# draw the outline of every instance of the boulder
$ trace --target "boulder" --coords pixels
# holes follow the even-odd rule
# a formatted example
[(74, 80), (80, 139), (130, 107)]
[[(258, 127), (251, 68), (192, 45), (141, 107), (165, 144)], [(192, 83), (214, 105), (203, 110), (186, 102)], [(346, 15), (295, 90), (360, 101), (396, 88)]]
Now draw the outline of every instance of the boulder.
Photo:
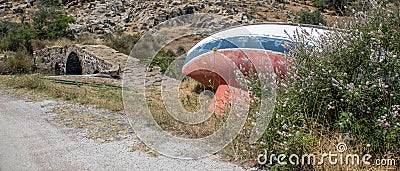
[(14, 14), (20, 13), (24, 13), (24, 11), (22, 7), (19, 6), (12, 9), (12, 10)]

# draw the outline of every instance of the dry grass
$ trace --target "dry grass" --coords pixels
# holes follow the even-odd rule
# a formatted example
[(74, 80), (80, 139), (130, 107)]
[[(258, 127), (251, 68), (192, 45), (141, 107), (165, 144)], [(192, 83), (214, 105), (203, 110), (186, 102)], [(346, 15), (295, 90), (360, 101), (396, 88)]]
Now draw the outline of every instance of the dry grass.
[(32, 45), (34, 50), (39, 50), (55, 46), (64, 46), (73, 44), (90, 45), (105, 45), (105, 43), (103, 40), (94, 38), (94, 37), (87, 33), (80, 35), (77, 39), (73, 40), (65, 38), (61, 38), (53, 40), (34, 40), (32, 41)]
[[(359, 143), (355, 138), (348, 142), (340, 132), (330, 132), (323, 135), (313, 136), (313, 142), (307, 146), (312, 150), (306, 153), (315, 155), (315, 165), (311, 164), (307, 166), (307, 162), (304, 166), (298, 165), (296, 170), (362, 170), (369, 171), (398, 170), (400, 157), (397, 157), (393, 154), (386, 154), (382, 156), (377, 156), (375, 154), (367, 152), (371, 150), (364, 144)], [(235, 139), (235, 140), (221, 151), (221, 153), (224, 157), (223, 161), (233, 162), (246, 168), (250, 168), (256, 166), (260, 167), (257, 158), (259, 154), (265, 154), (264, 149), (262, 149), (256, 145), (252, 145), (248, 143), (248, 134), (244, 131)], [(391, 165), (379, 166), (374, 164), (375, 159), (384, 159), (395, 160), (395, 166)], [(328, 157), (324, 157), (322, 165), (317, 163), (321, 161), (323, 153), (328, 154), (336, 154), (339, 156), (331, 158), (338, 161), (336, 164), (331, 164)], [(362, 165), (362, 159), (365, 154), (369, 154), (373, 157), (368, 160), (372, 165)], [(360, 164), (357, 164), (357, 159), (353, 165), (351, 158), (348, 158), (348, 163), (346, 163), (346, 155), (358, 155)], [(341, 143), (345, 143), (347, 148), (343, 153), (338, 151), (337, 146)], [(285, 167), (285, 166), (273, 169), (282, 170), (292, 170), (288, 168), (296, 168), (288, 162), (287, 166), (292, 166), (290, 167)], [(299, 162), (301, 162), (301, 154), (295, 154), (300, 157)], [(244, 129), (249, 130), (248, 124)], [(340, 164), (340, 158), (342, 158), (342, 164)], [(266, 156), (270, 157), (271, 153)], [(285, 158), (287, 159), (291, 153)], [(277, 161), (273, 161), (273, 163), (277, 163)], [(264, 165), (260, 166), (264, 168)]]
[[(198, 124), (187, 124), (180, 121), (174, 119), (168, 112), (165, 108), (162, 100), (161, 93), (160, 89), (154, 87), (147, 89), (146, 93), (146, 97), (148, 101), (149, 108), (152, 113), (154, 118), (161, 127), (168, 132), (176, 136), (187, 138), (197, 138), (204, 137), (210, 135), (220, 128), (228, 116), (220, 116), (213, 114), (209, 119), (202, 123)], [(185, 81), (181, 84), (179, 95), (180, 100), (185, 108), (192, 112), (194, 112), (200, 109), (200, 105), (198, 99), (200, 93), (198, 90), (201, 85), (193, 80)]]
[[(148, 104), (154, 118), (162, 128), (173, 135), (181, 137), (194, 139), (204, 137), (210, 135), (218, 130), (225, 122), (228, 116), (221, 116), (213, 114), (208, 120), (202, 123), (192, 125), (183, 123), (173, 118), (164, 107), (164, 105), (161, 96), (161, 91), (154, 87), (146, 90), (146, 97), (148, 101)], [(248, 140), (252, 129), (251, 123), (253, 119), (249, 118), (239, 135), (228, 145), (220, 152), (224, 156), (224, 160), (236, 163), (247, 168), (253, 166), (257, 155), (254, 155), (253, 145), (250, 145)], [(185, 109), (191, 112), (194, 112), (200, 110), (199, 96), (202, 91), (206, 90), (206, 88), (195, 80), (189, 78), (185, 80), (180, 84), (179, 99)], [(257, 105), (253, 100), (252, 108), (256, 108)]]
[(19, 73), (24, 73), (29, 72), (32, 70), (33, 62), (31, 55), (27, 51), (23, 50), (19, 50), (16, 52), (8, 51), (3, 54), (5, 55), (0, 55), (0, 73), (4, 74)]
[(122, 91), (118, 89), (106, 88), (101, 88), (86, 86), (66, 85), (53, 83), (53, 82), (49, 80), (45, 80), (42, 76), (35, 74), (31, 75), (11, 76), (0, 76), (0, 83), (8, 87), (16, 89), (20, 91), (31, 92), (50, 97), (58, 99), (68, 100), (82, 104), (92, 105), (97, 107), (102, 108), (108, 109), (114, 111), (123, 111), (122, 95)]
[[(120, 90), (80, 86), (55, 84), (36, 75), (25, 75), (23, 76), (0, 76), (0, 83), (9, 87), (20, 89), (19, 91), (37, 93), (55, 98), (74, 101), (83, 104), (88, 104), (107, 109), (118, 111), (123, 110), (121, 92)], [(168, 132), (176, 136), (187, 138), (198, 138), (210, 135), (220, 128), (228, 116), (218, 116), (214, 114), (206, 121), (200, 124), (186, 124), (174, 119), (166, 110), (163, 103), (160, 90), (154, 87), (147, 89), (146, 94), (149, 107), (152, 112), (154, 118), (161, 127)], [(340, 133), (336, 132), (323, 133), (313, 133), (313, 137), (314, 141), (309, 145), (311, 150), (308, 154), (315, 154), (317, 163), (320, 160), (323, 153), (341, 154), (345, 156), (348, 154), (357, 154), (361, 157), (369, 151), (368, 147), (364, 144), (360, 144), (355, 139), (350, 142), (344, 139)], [(226, 161), (233, 162), (248, 168), (257, 165), (257, 157), (263, 149), (258, 149), (257, 145), (252, 145), (248, 143), (251, 127), (250, 122), (247, 122), (238, 137), (230, 144), (221, 151)], [(70, 114), (66, 111), (59, 109), (63, 114), (58, 115), (54, 120), (71, 120), (70, 126), (85, 129), (95, 129), (94, 127), (105, 127), (110, 128), (110, 131), (105, 131), (91, 132), (87, 137), (94, 139), (101, 137), (108, 137), (109, 132), (128, 131), (119, 123), (112, 120), (103, 120), (93, 115), (87, 113), (75, 114)], [(205, 88), (194, 80), (188, 79), (180, 84), (180, 100), (185, 108), (192, 112), (199, 110), (200, 106), (198, 99), (201, 91)], [(392, 166), (377, 166), (371, 165), (367, 166), (359, 165), (331, 165), (326, 157), (322, 165), (311, 166), (301, 168), (308, 170), (395, 170), (396, 168)], [(144, 145), (132, 146), (132, 151), (142, 151), (153, 157), (157, 155)], [(389, 154), (382, 156), (374, 156), (370, 160), (372, 163), (376, 158), (387, 159), (396, 159), (396, 163), (400, 160)], [(343, 142), (347, 144), (347, 150), (343, 153), (338, 153), (337, 149), (337, 145)], [(86, 123), (101, 123), (101, 125), (89, 124)], [(253, 103), (251, 108), (256, 108)], [(112, 141), (112, 139), (106, 139), (106, 141)]]
[(138, 144), (140, 145), (136, 145), (132, 146), (130, 150), (129, 151), (129, 152), (133, 152), (138, 151), (143, 152), (150, 156), (151, 157), (157, 157), (158, 155), (158, 153), (156, 153), (149, 148), (149, 147), (144, 144)]
[(188, 36), (184, 36), (174, 40), (166, 45), (167, 46), (163, 47), (163, 50), (166, 51), (170, 50), (174, 52), (174, 53), (178, 53), (178, 48), (183, 47), (186, 52), (200, 41), (205, 38), (209, 36), (210, 35), (190, 35)]
[[(372, 157), (369, 162), (374, 163), (376, 159), (392, 159), (396, 160), (396, 166), (392, 166), (362, 165), (362, 156), (372, 150), (366, 144), (362, 144), (354, 137), (344, 137), (345, 135), (338, 132), (329, 132), (319, 133), (310, 131), (312, 135), (310, 138), (312, 139), (311, 144), (308, 144), (308, 148), (312, 150), (307, 153), (316, 155), (316, 162), (320, 161), (323, 153), (329, 153), (341, 155), (343, 156), (344, 164), (331, 164), (326, 156), (324, 159), (324, 163), (320, 165), (313, 165), (302, 167), (302, 169), (309, 170), (397, 170), (399, 158), (392, 154), (386, 154), (382, 156), (374, 156), (378, 154), (371, 153)], [(251, 116), (251, 113), (255, 112), (254, 109), (258, 109), (256, 102), (252, 101), (250, 114), (248, 120), (240, 133), (235, 140), (223, 149), (221, 153), (227, 161), (233, 162), (247, 168), (257, 165), (257, 157), (263, 149), (256, 144), (250, 144), (248, 141), (251, 133), (252, 127), (250, 123), (254, 121)], [(188, 136), (191, 138), (196, 138), (204, 136), (211, 133), (217, 129), (223, 124), (223, 120), (220, 120), (211, 118), (205, 123), (194, 126), (180, 125), (182, 124), (172, 120), (166, 111), (161, 111), (160, 117), (166, 121), (162, 123), (163, 128), (181, 135), (187, 133), (192, 133)], [(189, 80), (182, 82), (180, 86), (180, 100), (185, 107), (191, 111), (195, 111), (199, 109), (199, 104), (197, 100), (200, 92), (205, 89), (195, 81), (190, 79)], [(360, 157), (360, 165), (350, 163), (346, 165), (346, 155), (353, 155), (356, 154)], [(337, 147), (339, 143), (345, 143), (348, 149), (342, 153), (338, 152)], [(206, 125), (211, 125), (214, 127), (201, 128)], [(160, 99), (155, 101), (160, 101)]]
[(123, 139), (132, 133), (131, 128), (128, 123), (124, 122), (117, 115), (111, 116), (104, 116), (98, 113), (87, 111), (84, 113), (82, 113), (81, 109), (75, 110), (70, 108), (72, 106), (61, 106), (53, 109), (52, 110), (56, 115), (51, 121), (68, 127), (72, 127), (85, 130), (85, 137), (94, 140), (99, 143), (115, 141)]
[[(99, 108), (103, 108), (115, 111), (123, 112), (123, 107), (121, 90), (117, 89), (70, 85), (56, 84), (49, 80), (43, 79), (43, 77), (35, 74), (36, 75), (6, 76), (0, 76), (0, 82), (1, 84), (14, 89), (18, 89), (19, 92), (27, 93), (32, 92), (40, 95), (58, 99), (67, 100), (87, 105), (92, 105)], [(156, 88), (149, 88), (146, 93), (150, 110), (151, 110), (156, 121), (166, 130), (176, 135), (191, 138), (198, 138), (210, 135), (218, 129), (225, 121), (226, 117), (214, 115), (203, 123), (199, 124), (189, 125), (176, 120), (171, 116), (169, 114), (165, 108), (161, 98), (161, 91)], [(202, 86), (198, 83), (192, 80), (181, 83), (181, 88), (180, 95), (183, 106), (191, 111), (196, 111), (200, 108), (198, 100), (199, 94), (199, 90)], [(86, 116), (82, 115), (82, 118), (87, 118)], [(75, 125), (76, 127), (80, 127), (79, 125)]]
[[(349, 139), (344, 137), (343, 135), (337, 132), (333, 132), (315, 137), (319, 140), (314, 144), (312, 150), (309, 154), (315, 154), (317, 160), (315, 161), (320, 161), (323, 153), (327, 153), (331, 152), (333, 154), (338, 154), (338, 156), (342, 155), (343, 161), (341, 165), (339, 159), (338, 163), (334, 165), (330, 163), (328, 158), (326, 156), (322, 165), (318, 165), (313, 167), (312, 169), (319, 170), (396, 170), (396, 166), (378, 166), (374, 165), (375, 159), (395, 159), (397, 163), (399, 160), (398, 156), (397, 158), (391, 155), (392, 154), (387, 154), (383, 156), (375, 156), (371, 153), (373, 157), (367, 161), (371, 163), (371, 165), (362, 165), (362, 158), (365, 154), (369, 154), (368, 151), (373, 150), (368, 148), (366, 144), (362, 144), (354, 138)], [(358, 155), (360, 158), (360, 164), (354, 163), (356, 164), (351, 164), (351, 159), (348, 159), (348, 164), (346, 164), (346, 155)], [(343, 153), (339, 152), (337, 146), (341, 143), (346, 144), (347, 149)], [(336, 158), (340, 159), (340, 157)]]
[(96, 39), (88, 33), (85, 33), (81, 35), (75, 40), (75, 43), (85, 45), (99, 45), (103, 44), (104, 46), (104, 42), (102, 40), (98, 39)]
[(34, 50), (40, 50), (42, 49), (51, 47), (56, 46), (65, 46), (73, 43), (74, 42), (69, 39), (64, 38), (60, 38), (56, 40), (34, 40), (32, 41), (32, 45)]
[(206, 88), (196, 81), (192, 79), (190, 79), (183, 81), (180, 85), (180, 91), (179, 93), (180, 101), (185, 109), (191, 112), (195, 112), (201, 109), (199, 108), (201, 107), (198, 99), (199, 99), (200, 92), (206, 90), (204, 89)]

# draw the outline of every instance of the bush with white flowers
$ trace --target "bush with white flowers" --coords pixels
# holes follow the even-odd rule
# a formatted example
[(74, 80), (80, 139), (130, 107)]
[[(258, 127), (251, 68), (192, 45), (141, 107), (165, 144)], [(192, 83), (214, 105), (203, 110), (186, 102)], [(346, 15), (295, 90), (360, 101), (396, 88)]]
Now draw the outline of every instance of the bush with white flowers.
[[(263, 136), (263, 146), (276, 154), (282, 153), (291, 154), (303, 154), (312, 149), (311, 145), (315, 140), (316, 134), (329, 134), (329, 132), (337, 132), (354, 136), (359, 144), (369, 144), (370, 153), (381, 154), (400, 154), (400, 56), (400, 4), (396, 3), (384, 4), (371, 1), (366, 10), (359, 12), (354, 11), (354, 19), (345, 24), (345, 28), (337, 29), (319, 38), (315, 39), (307, 34), (293, 34), (292, 39), (300, 44), (292, 49), (289, 55), (290, 65), (285, 80), (279, 80), (277, 103), (275, 110), (276, 117), (272, 119), (268, 132)], [(309, 42), (313, 42), (313, 47), (308, 46)]]

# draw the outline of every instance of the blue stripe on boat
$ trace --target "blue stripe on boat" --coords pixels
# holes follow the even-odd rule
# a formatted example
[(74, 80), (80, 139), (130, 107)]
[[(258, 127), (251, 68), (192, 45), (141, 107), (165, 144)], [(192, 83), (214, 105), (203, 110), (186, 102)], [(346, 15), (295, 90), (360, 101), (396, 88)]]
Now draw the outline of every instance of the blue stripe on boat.
[(185, 64), (187, 63), (196, 57), (211, 51), (214, 47), (218, 49), (238, 49), (242, 48), (253, 49), (262, 49), (274, 52), (281, 53), (287, 53), (288, 49), (284, 47), (285, 43), (292, 45), (290, 41), (284, 39), (267, 37), (263, 36), (254, 36), (248, 35), (250, 36), (237, 36), (225, 38), (215, 39), (209, 42), (203, 44), (197, 47), (186, 56)]

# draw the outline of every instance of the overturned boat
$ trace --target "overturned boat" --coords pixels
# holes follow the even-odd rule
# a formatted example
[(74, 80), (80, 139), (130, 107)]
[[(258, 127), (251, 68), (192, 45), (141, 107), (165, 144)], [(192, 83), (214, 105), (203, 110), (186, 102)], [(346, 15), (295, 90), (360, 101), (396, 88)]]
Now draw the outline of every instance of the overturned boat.
[[(206, 86), (216, 90), (212, 106), (209, 109), (214, 111), (218, 114), (224, 114), (232, 98), (238, 98), (239, 94), (250, 96), (246, 89), (236, 79), (238, 69), (245, 77), (252, 73), (270, 73), (282, 78), (284, 77), (288, 63), (285, 56), (289, 51), (291, 47), (295, 46), (297, 42), (293, 42), (289, 36), (298, 33), (307, 33), (317, 37), (329, 30), (310, 26), (304, 26), (285, 24), (268, 23), (270, 24), (263, 24), (243, 26), (234, 28), (217, 33), (202, 40), (189, 50), (184, 65), (182, 69), (182, 73), (198, 81)], [(231, 93), (239, 91), (241, 93)]]

